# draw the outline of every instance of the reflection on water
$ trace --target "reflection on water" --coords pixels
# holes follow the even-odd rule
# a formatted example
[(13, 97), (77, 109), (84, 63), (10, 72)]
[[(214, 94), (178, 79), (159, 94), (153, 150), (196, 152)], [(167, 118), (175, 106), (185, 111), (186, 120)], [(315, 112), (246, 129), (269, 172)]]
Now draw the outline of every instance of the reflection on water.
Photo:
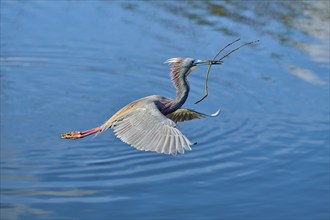
[(298, 67), (292, 66), (290, 66), (289, 69), (291, 73), (295, 75), (304, 80), (313, 84), (324, 84), (326, 83), (322, 80), (316, 75), (309, 70), (307, 69), (303, 69)]
[(38, 208), (32, 208), (26, 205), (22, 204), (15, 204), (11, 203), (13, 204), (2, 204), (1, 207), (1, 213), (2, 211), (1, 217), (4, 219), (20, 219), (24, 217), (25, 216), (32, 216), (36, 219), (40, 217), (42, 218), (44, 216), (51, 215), (51, 212), (46, 211)]
[[(285, 1), (246, 2), (240, 1), (187, 1), (97, 2), (79, 1), (67, 2), (37, 1), (31, 2), (7, 1), (1, 3), (1, 58), (1, 219), (114, 219), (153, 218), (184, 219), (199, 218), (222, 219), (263, 219), (271, 216), (275, 219), (329, 219), (329, 1), (304, 1), (292, 3)], [(78, 141), (64, 141), (57, 136), (64, 131), (85, 129), (100, 124), (125, 104), (147, 95), (158, 94), (171, 97), (175, 95), (169, 78), (167, 65), (161, 63), (167, 59), (176, 56), (187, 56), (207, 60), (222, 47), (239, 37), (245, 42), (260, 39), (260, 44), (255, 47), (246, 47), (226, 59), (224, 64), (210, 72), (209, 95), (201, 104), (193, 105), (203, 92), (205, 68), (196, 69), (189, 77), (191, 91), (186, 107), (210, 113), (221, 107), (223, 113), (217, 118), (210, 118), (179, 124), (180, 130), (196, 143), (190, 152), (176, 157), (138, 151), (116, 139), (111, 132)]]
[[(330, 9), (329, 1), (312, 1), (299, 2), (299, 4), (292, 4), (286, 1), (278, 2), (274, 1), (252, 2), (241, 2), (233, 1), (219, 2), (207, 1), (205, 2), (198, 1), (194, 2), (189, 2), (174, 5), (170, 2), (163, 2), (158, 4), (174, 14), (181, 14), (182, 16), (194, 21), (199, 25), (209, 26), (213, 29), (217, 30), (227, 35), (234, 36), (239, 36), (243, 34), (241, 30), (247, 26), (252, 27), (256, 35), (268, 35), (279, 41), (283, 44), (287, 44), (304, 50), (309, 53), (313, 60), (324, 63), (328, 63), (329, 59), (329, 19)], [(297, 34), (303, 34), (297, 39)], [(217, 17), (222, 17), (222, 20), (217, 19)], [(315, 38), (312, 42), (311, 37)], [(181, 23), (178, 19), (177, 23)]]

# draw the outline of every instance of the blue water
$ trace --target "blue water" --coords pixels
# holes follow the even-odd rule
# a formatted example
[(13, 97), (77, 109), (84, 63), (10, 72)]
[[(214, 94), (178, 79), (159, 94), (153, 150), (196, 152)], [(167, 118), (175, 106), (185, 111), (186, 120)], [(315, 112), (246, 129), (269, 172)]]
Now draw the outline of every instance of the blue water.
[[(329, 1), (254, 1), (75, 1), (5, 1), (1, 0), (1, 185), (1, 219), (230, 219), (278, 219), (289, 220), (312, 219), (329, 219)], [(191, 93), (185, 106), (208, 114), (222, 108), (222, 116), (181, 123), (179, 128), (188, 138), (199, 143), (183, 155), (171, 156), (139, 151), (117, 140), (111, 131), (92, 137), (74, 141), (60, 139), (59, 134), (67, 131), (88, 129), (99, 125), (127, 103), (145, 96), (156, 94), (172, 97), (176, 95), (170, 81), (168, 66), (162, 62), (171, 57), (191, 57), (210, 60), (220, 48), (239, 37), (244, 42), (260, 40), (258, 45), (243, 48), (225, 59), (225, 64), (212, 68), (209, 84), (209, 96), (197, 106), (193, 103), (203, 95), (206, 67), (201, 67), (190, 74)]]

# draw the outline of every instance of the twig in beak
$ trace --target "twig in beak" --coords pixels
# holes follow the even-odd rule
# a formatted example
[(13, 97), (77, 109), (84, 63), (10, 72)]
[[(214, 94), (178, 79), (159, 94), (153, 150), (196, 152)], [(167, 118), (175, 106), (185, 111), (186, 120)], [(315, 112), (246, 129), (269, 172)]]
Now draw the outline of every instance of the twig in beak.
[(203, 100), (208, 96), (208, 79), (210, 70), (212, 65), (216, 63), (220, 63), (216, 61), (215, 61), (219, 54), (228, 47), (236, 42), (240, 40), (240, 38), (239, 38), (234, 41), (228, 44), (219, 51), (213, 58), (209, 63), (208, 65), (208, 69), (206, 73), (205, 90), (204, 96), (194, 103), (197, 104)]
[(232, 53), (245, 46), (252, 44), (258, 43), (260, 41), (258, 40), (250, 42), (249, 42), (242, 45), (229, 52), (219, 59), (218, 62), (219, 62), (223, 59), (228, 56)]
[(228, 44), (224, 47), (215, 55), (211, 61), (209, 61), (207, 73), (206, 71), (205, 89), (205, 91), (204, 96), (194, 103), (197, 104), (203, 100), (208, 96), (208, 83), (209, 73), (212, 65), (217, 64), (221, 64), (223, 59), (227, 57), (232, 53), (245, 46), (259, 42), (259, 40), (246, 43), (240, 46), (229, 52), (223, 56), (218, 60), (216, 60), (220, 53), (228, 47), (240, 40), (240, 38), (239, 38), (234, 41)]

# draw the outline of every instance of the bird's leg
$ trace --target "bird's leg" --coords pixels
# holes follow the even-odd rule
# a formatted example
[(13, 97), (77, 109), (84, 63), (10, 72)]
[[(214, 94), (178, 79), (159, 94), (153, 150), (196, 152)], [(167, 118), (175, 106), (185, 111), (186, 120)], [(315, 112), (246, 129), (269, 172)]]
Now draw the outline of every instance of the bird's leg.
[(85, 131), (75, 131), (69, 132), (62, 134), (61, 133), (61, 138), (66, 139), (76, 139), (83, 138), (92, 134), (96, 133), (101, 132), (101, 128), (99, 127), (95, 127), (97, 128), (93, 128)]

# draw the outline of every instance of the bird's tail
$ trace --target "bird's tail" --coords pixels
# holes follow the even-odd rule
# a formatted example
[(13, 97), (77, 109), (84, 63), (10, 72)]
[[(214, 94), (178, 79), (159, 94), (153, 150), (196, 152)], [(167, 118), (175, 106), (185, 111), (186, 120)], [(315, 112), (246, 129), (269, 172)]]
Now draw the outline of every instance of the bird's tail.
[(78, 139), (83, 138), (92, 134), (99, 133), (103, 130), (102, 129), (101, 127), (95, 127), (97, 128), (93, 128), (85, 131), (74, 131), (61, 134), (61, 138), (66, 139)]

